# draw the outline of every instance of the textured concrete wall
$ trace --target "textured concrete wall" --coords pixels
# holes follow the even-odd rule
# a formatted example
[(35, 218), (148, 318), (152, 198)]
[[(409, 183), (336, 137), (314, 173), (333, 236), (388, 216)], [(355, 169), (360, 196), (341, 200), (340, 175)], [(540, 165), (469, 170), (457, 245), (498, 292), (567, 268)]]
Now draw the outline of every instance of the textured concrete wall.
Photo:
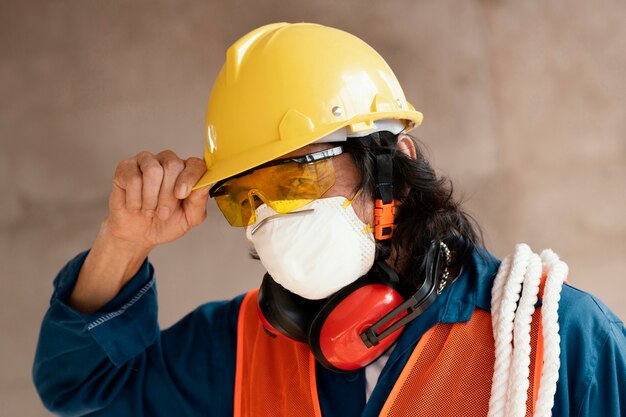
[[(570, 263), (572, 284), (599, 296), (622, 317), (626, 317), (624, 270), (626, 263), (626, 122), (624, 100), (626, 96), (626, 4), (621, 0), (517, 1), (326, 1), (120, 1), (0, 1), (0, 359), (0, 416), (47, 416), (32, 388), (30, 370), (38, 329), (50, 295), (52, 278), (68, 258), (90, 245), (106, 212), (106, 200), (116, 162), (143, 149), (155, 151), (169, 148), (186, 157), (202, 154), (204, 109), (212, 81), (222, 63), (226, 47), (251, 28), (274, 21), (316, 21), (350, 31), (372, 44), (391, 63), (411, 102), (425, 114), (425, 123), (416, 133), (427, 144), (436, 166), (454, 179), (457, 191), (466, 196), (466, 206), (484, 227), (488, 247), (500, 257), (510, 252), (515, 242), (527, 242), (537, 249), (551, 247)], [(184, 239), (156, 250), (152, 257), (159, 279), (161, 323), (167, 327), (195, 306), (210, 299), (230, 297), (258, 284), (263, 269), (248, 258), (242, 230), (228, 228), (212, 203), (208, 221)]]

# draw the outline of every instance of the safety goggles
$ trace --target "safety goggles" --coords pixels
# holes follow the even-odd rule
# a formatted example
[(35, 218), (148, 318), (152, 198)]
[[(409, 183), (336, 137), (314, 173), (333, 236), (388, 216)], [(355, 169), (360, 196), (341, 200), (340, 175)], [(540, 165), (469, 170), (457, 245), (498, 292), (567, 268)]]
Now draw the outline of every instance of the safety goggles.
[(210, 190), (210, 196), (214, 198), (218, 206), (231, 226), (246, 226), (255, 223), (255, 211), (258, 206), (266, 204), (278, 213), (288, 213), (304, 206), (314, 200), (319, 198), (332, 187), (335, 181), (335, 173), (331, 158), (342, 154), (345, 149), (341, 146), (331, 148), (297, 157), (274, 160), (216, 183)]

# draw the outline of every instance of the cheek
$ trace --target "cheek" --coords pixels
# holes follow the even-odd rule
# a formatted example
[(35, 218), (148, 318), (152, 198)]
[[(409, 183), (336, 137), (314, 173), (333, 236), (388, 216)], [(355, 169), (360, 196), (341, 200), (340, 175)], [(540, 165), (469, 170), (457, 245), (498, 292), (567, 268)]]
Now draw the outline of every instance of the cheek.
[(361, 221), (373, 227), (374, 221), (374, 205), (373, 201), (366, 200), (359, 196), (353, 203), (353, 207), (355, 212)]

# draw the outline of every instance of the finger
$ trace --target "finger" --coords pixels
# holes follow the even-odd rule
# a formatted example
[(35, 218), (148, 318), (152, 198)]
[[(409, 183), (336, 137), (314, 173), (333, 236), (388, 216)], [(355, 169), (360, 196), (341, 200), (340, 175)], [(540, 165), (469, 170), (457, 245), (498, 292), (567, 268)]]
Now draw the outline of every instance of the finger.
[(197, 226), (205, 220), (207, 215), (207, 203), (209, 195), (209, 186), (192, 191), (191, 193), (183, 202), (183, 206), (187, 220), (190, 226)]
[(158, 197), (157, 212), (158, 217), (162, 220), (167, 220), (176, 207), (179, 201), (174, 194), (174, 187), (179, 176), (185, 167), (184, 161), (177, 156), (173, 151), (163, 151), (156, 156), (163, 168), (163, 179)]
[[(113, 189), (110, 202), (114, 205), (110, 207), (125, 208), (128, 210), (140, 210), (142, 203), (142, 175), (137, 162), (136, 158), (131, 158), (121, 162), (117, 167), (113, 182)], [(122, 204), (122, 192), (124, 195), (124, 201)]]
[(109, 210), (122, 210), (126, 208), (126, 194), (125, 190), (118, 186), (117, 184), (113, 183), (112, 189), (111, 193), (109, 197)]
[(142, 203), (141, 208), (145, 215), (150, 216), (154, 214), (157, 206), (159, 193), (163, 178), (163, 168), (154, 155), (148, 152), (142, 152), (137, 155), (137, 162), (142, 174)]
[(185, 199), (190, 195), (192, 187), (194, 186), (206, 171), (206, 166), (203, 160), (192, 156), (185, 161), (185, 168), (176, 181), (175, 190), (175, 194), (178, 199)]

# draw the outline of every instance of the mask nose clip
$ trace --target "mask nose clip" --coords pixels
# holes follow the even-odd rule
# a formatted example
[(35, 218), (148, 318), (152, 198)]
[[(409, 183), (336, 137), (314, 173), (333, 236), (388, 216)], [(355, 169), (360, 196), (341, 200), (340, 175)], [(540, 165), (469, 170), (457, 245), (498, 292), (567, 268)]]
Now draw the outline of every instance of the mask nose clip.
[(261, 228), (261, 227), (269, 222), (285, 216), (291, 216), (306, 215), (315, 212), (313, 208), (309, 209), (301, 210), (282, 214), (280, 213), (265, 218), (251, 228), (250, 233), (251, 236), (255, 234), (257, 230)]

